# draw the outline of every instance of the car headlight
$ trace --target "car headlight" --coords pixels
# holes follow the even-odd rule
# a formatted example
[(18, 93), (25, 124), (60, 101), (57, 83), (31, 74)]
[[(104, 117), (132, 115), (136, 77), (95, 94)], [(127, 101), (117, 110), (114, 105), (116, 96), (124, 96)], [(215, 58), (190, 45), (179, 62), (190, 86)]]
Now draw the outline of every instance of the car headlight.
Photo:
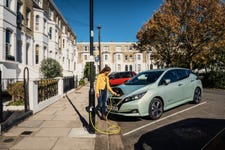
[(137, 100), (141, 98), (145, 95), (147, 91), (134, 95), (130, 96), (125, 98), (124, 101), (125, 102)]

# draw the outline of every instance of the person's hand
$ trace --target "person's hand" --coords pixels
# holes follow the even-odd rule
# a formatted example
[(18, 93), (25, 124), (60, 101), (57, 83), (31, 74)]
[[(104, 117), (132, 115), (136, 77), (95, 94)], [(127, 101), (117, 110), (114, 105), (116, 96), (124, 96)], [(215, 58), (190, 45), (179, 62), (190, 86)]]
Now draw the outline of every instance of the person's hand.
[(115, 92), (114, 93), (113, 95), (118, 96), (119, 96), (121, 95)]
[(97, 92), (96, 97), (99, 98), (99, 93), (98, 94)]

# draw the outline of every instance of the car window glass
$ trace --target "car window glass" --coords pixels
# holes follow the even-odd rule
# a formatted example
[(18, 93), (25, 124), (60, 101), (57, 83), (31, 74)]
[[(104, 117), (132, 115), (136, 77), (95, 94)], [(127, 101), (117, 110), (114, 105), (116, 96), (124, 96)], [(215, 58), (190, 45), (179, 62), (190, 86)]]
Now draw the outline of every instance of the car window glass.
[(117, 73), (113, 72), (109, 75), (109, 79), (111, 79), (115, 78), (115, 74)]
[(185, 70), (183, 69), (179, 69), (178, 71), (177, 69), (177, 73), (180, 81), (181, 80), (189, 77), (190, 74), (190, 70), (186, 69)]
[(170, 83), (176, 82), (178, 79), (178, 78), (177, 74), (175, 70), (171, 70), (167, 72), (166, 73), (163, 77), (159, 83), (159, 85), (162, 85), (164, 81), (164, 80), (169, 79), (170, 81)]
[(144, 72), (137, 75), (126, 82), (126, 85), (145, 85), (150, 84), (155, 82), (163, 72), (164, 71), (155, 71), (151, 72)]
[(178, 69), (180, 70), (176, 70), (178, 76), (178, 80), (182, 80), (186, 78), (187, 76), (185, 70)]
[(122, 74), (122, 78), (130, 78), (131, 77), (129, 72), (123, 72)]
[(122, 74), (121, 76), (121, 73), (116, 73), (114, 76), (115, 79), (121, 78)]

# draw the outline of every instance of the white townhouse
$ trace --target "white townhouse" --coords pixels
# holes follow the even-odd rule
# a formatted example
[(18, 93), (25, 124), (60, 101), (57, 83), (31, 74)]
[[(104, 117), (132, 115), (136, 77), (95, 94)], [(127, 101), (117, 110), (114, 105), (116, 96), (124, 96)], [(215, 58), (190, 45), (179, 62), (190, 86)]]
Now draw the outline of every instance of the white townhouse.
[(41, 76), (39, 70), (41, 61), (46, 58), (50, 57), (56, 59), (60, 63), (63, 68), (63, 75), (66, 76), (76, 75), (76, 69), (78, 58), (78, 53), (76, 43), (76, 36), (67, 22), (52, 0), (0, 0), (0, 68), (2, 72), (2, 78), (23, 78), (23, 69), (28, 66), (31, 78), (40, 78)]
[[(142, 52), (134, 48), (135, 43), (131, 42), (102, 42), (100, 43), (101, 53), (101, 68), (102, 68), (107, 65), (111, 67), (112, 71), (112, 72), (127, 71), (134, 71), (137, 73), (143, 71), (157, 68), (157, 67), (151, 59), (151, 52)], [(83, 77), (83, 72), (86, 62), (90, 61), (90, 46), (89, 42), (79, 42), (77, 43), (78, 51), (78, 74), (80, 78)], [(95, 63), (96, 73), (100, 72), (99, 71), (99, 63), (100, 61), (98, 60), (99, 56), (99, 49), (98, 42), (94, 42), (94, 49)]]

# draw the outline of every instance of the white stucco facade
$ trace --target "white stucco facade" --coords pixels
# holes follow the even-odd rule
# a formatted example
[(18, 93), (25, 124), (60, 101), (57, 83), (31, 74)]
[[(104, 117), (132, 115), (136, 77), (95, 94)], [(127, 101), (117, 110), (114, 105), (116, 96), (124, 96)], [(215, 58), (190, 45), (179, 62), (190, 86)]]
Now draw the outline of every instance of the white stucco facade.
[(23, 0), (1, 0), (0, 3), (0, 68), (2, 72), (2, 78), (23, 78), (23, 71), (25, 67), (29, 67), (30, 78), (38, 78), (42, 77), (40, 71), (39, 73), (40, 65), (42, 60), (48, 58), (52, 58), (59, 62), (63, 69), (63, 76), (69, 76), (76, 75), (77, 63), (77, 57), (76, 36), (52, 0), (31, 0), (27, 1)]

